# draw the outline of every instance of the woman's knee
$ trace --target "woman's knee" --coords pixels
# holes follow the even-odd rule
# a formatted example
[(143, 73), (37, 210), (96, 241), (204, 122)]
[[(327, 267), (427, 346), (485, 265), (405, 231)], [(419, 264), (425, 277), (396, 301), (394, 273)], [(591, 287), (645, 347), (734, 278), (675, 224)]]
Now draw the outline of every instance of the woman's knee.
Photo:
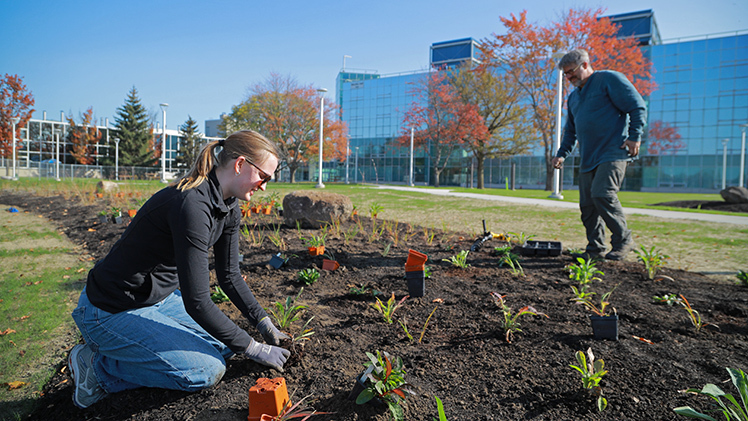
[(188, 391), (195, 391), (200, 390), (214, 386), (221, 380), (225, 373), (226, 369), (225, 361), (208, 357), (201, 363), (193, 366), (186, 370), (182, 370), (180, 383), (183, 383), (183, 390)]

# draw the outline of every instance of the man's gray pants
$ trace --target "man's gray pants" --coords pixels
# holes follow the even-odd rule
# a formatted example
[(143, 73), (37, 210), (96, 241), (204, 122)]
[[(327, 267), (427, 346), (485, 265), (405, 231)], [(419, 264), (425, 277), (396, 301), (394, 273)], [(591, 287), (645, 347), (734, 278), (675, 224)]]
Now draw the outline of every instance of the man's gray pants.
[(626, 219), (617, 194), (622, 184), (628, 163), (625, 159), (601, 164), (591, 171), (580, 174), (579, 186), (581, 219), (585, 228), (588, 242), (586, 249), (588, 253), (601, 254), (605, 252), (605, 225), (612, 232), (611, 241), (613, 250), (621, 249), (623, 245), (631, 240), (631, 232), (627, 227)]

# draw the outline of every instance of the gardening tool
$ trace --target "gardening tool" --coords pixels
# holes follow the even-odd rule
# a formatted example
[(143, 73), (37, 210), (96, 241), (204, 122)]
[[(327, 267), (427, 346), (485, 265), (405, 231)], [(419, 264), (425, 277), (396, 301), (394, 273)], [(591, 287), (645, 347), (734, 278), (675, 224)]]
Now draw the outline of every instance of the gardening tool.
[(479, 237), (473, 244), (470, 249), (471, 252), (474, 252), (480, 249), (481, 246), (487, 241), (491, 239), (505, 239), (504, 234), (500, 233), (495, 233), (488, 231), (487, 232), (485, 220), (482, 221), (484, 231), (482, 237)]

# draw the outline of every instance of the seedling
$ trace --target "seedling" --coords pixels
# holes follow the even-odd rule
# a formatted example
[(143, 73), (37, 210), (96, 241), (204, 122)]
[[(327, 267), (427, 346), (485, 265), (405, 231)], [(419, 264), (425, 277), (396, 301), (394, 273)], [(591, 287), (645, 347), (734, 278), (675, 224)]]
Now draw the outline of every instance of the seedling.
[(594, 293), (588, 291), (589, 285), (593, 280), (602, 281), (602, 279), (596, 275), (604, 275), (604, 273), (596, 268), (594, 260), (590, 259), (586, 260), (580, 257), (577, 257), (578, 264), (572, 264), (567, 267), (570, 279), (577, 281), (579, 283), (579, 287), (572, 285), (571, 287), (576, 297), (583, 300), (591, 297)]
[(381, 292), (375, 289), (371, 285), (351, 286), (349, 290), (349, 294), (354, 295), (369, 295), (376, 296), (382, 294)]
[[(609, 315), (607, 308), (610, 304), (608, 300), (613, 291), (618, 287), (616, 286), (611, 290), (607, 292), (601, 297), (599, 305), (594, 303), (591, 298), (591, 294), (584, 298), (577, 297), (572, 300), (579, 304), (584, 305), (589, 310), (596, 315), (604, 317)], [(614, 314), (616, 309), (613, 309)]]
[(298, 280), (303, 283), (307, 285), (311, 285), (316, 282), (319, 278), (320, 274), (318, 270), (314, 268), (308, 268), (301, 270), (298, 274)]
[(346, 245), (359, 233), (360, 229), (356, 224), (355, 226), (351, 227), (348, 231), (344, 231), (343, 234), (344, 238), (344, 242)]
[(512, 245), (508, 245), (504, 246), (495, 247), (494, 251), (498, 256), (502, 256), (509, 253), (512, 249)]
[(275, 245), (279, 250), (283, 251), (287, 249), (287, 245), (280, 231), (280, 224), (276, 224), (278, 225), (273, 225), (272, 233), (268, 234), (268, 237), (274, 246)]
[(299, 343), (303, 341), (309, 341), (311, 336), (316, 333), (312, 329), (308, 327), (309, 323), (314, 319), (314, 315), (306, 321), (302, 328), (300, 332), (292, 337), (292, 343)]
[(638, 259), (644, 264), (648, 279), (653, 280), (660, 268), (664, 266), (665, 260), (669, 259), (669, 256), (663, 254), (653, 246), (648, 250), (642, 245), (640, 250), (633, 251), (638, 255)]
[(587, 358), (582, 351), (577, 351), (575, 354), (578, 365), (569, 365), (573, 368), (580, 372), (582, 376), (582, 381), (584, 389), (589, 389), (593, 391), (597, 397), (597, 402), (598, 410), (602, 412), (607, 406), (607, 401), (602, 395), (602, 390), (599, 384), (603, 376), (608, 373), (604, 368), (604, 361), (601, 359), (596, 360), (590, 348), (586, 351)]
[(325, 245), (325, 241), (327, 234), (324, 230), (318, 235), (313, 235), (309, 238), (301, 237), (302, 241), (309, 247), (319, 247)]
[(371, 305), (376, 309), (382, 314), (384, 320), (389, 324), (393, 324), (393, 317), (396, 310), (404, 305), (404, 301), (410, 296), (403, 297), (399, 302), (395, 303), (395, 296), (394, 291), (389, 299), (385, 305), (378, 297), (375, 297), (377, 302)]
[(375, 397), (387, 405), (395, 421), (404, 421), (404, 415), (403, 410), (400, 405), (401, 401), (406, 398), (406, 393), (413, 394), (408, 388), (410, 386), (404, 379), (406, 373), (402, 359), (398, 357), (393, 359), (392, 356), (385, 352), (376, 351), (376, 356), (368, 352), (366, 354), (370, 361), (363, 364), (366, 367), (373, 366), (372, 372), (368, 374), (364, 383), (365, 388), (359, 395), (356, 400), (357, 405), (366, 403)]
[(740, 285), (748, 287), (748, 272), (741, 270), (739, 270), (736, 276), (738, 280), (737, 284)]
[(671, 294), (666, 294), (662, 296), (653, 296), (653, 301), (656, 303), (663, 303), (672, 306), (676, 303), (681, 303), (681, 299), (674, 294), (675, 293), (669, 293)]
[(527, 234), (523, 232), (518, 233), (512, 232), (508, 232), (509, 237), (510, 241), (511, 241), (517, 244), (524, 244), (528, 241), (533, 239), (536, 236), (533, 234)]
[(515, 277), (525, 277), (524, 271), (519, 261), (519, 256), (513, 253), (509, 252), (501, 256), (499, 262), (501, 266), (508, 266)]
[(505, 295), (503, 296), (493, 291), (491, 295), (494, 299), (495, 303), (501, 310), (503, 314), (503, 318), (500, 324), (505, 333), (506, 342), (511, 343), (514, 332), (521, 332), (519, 318), (524, 315), (535, 315), (548, 317), (547, 315), (538, 311), (530, 306), (523, 307), (514, 314), (512, 314), (511, 309), (506, 304), (504, 300)]
[(271, 419), (274, 421), (287, 421), (296, 418), (300, 418), (304, 417), (302, 421), (309, 419), (312, 415), (333, 414), (333, 412), (318, 412), (311, 406), (311, 403), (304, 402), (312, 395), (309, 395), (296, 402), (296, 404), (292, 404), (292, 399), (289, 399), (279, 414)]
[(371, 218), (376, 219), (379, 213), (383, 211), (383, 206), (377, 203), (374, 203), (370, 205), (370, 210), (369, 208)]
[(441, 260), (452, 264), (453, 267), (461, 268), (463, 269), (467, 268), (471, 266), (467, 261), (467, 257), (469, 253), (469, 250), (461, 250), (457, 255), (452, 257), (448, 259), (443, 259)]
[(437, 404), (437, 408), (439, 419), (432, 418), (433, 421), (448, 421), (445, 412), (444, 407), (442, 402), (438, 397), (434, 396)]
[(220, 286), (215, 286), (215, 292), (211, 293), (211, 299), (214, 303), (218, 303), (230, 301), (230, 299), (221, 288)]
[(381, 250), (379, 254), (383, 257), (387, 257), (388, 253), (389, 254), (392, 243), (388, 242), (386, 243), (384, 243), (382, 252)]
[(697, 332), (703, 327), (709, 325), (719, 328), (716, 324), (710, 323), (706, 323), (702, 320), (699, 312), (692, 308), (690, 304), (686, 298), (681, 294), (680, 294), (681, 304), (688, 313), (689, 314), (689, 318), (693, 326), (696, 328)]
[(279, 329), (284, 330), (288, 329), (293, 322), (299, 320), (304, 311), (307, 307), (306, 305), (296, 304), (296, 302), (305, 288), (302, 287), (296, 297), (287, 297), (284, 303), (274, 302), (275, 311), (271, 308), (265, 310), (270, 312)]
[[(748, 421), (748, 379), (745, 374), (741, 369), (731, 368), (726, 368), (731, 378), (732, 383), (738, 391), (739, 399), (730, 394), (724, 392), (717, 386), (713, 384), (706, 384), (702, 389), (690, 388), (685, 391), (685, 393), (693, 393), (707, 396), (716, 401), (720, 408), (716, 410), (721, 412), (727, 420), (739, 420)], [(708, 415), (698, 412), (689, 406), (673, 408), (673, 411), (677, 414), (693, 418), (716, 421), (716, 419)], [(727, 402), (722, 401), (723, 396)], [(741, 407), (739, 402), (743, 402)]]

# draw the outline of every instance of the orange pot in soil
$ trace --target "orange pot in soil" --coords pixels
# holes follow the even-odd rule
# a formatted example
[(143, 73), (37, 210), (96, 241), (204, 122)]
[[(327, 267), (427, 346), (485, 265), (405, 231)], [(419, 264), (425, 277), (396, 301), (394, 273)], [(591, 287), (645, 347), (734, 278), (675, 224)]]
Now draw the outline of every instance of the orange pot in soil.
[(96, 193), (96, 197), (99, 198), (103, 198), (103, 193)]
[(325, 250), (325, 246), (320, 246), (316, 247), (308, 247), (308, 251), (311, 256), (316, 256), (323, 255)]
[(135, 209), (130, 209), (127, 211), (130, 218), (136, 217), (135, 216), (138, 210)]
[(266, 215), (267, 215), (271, 214), (272, 208), (271, 206), (267, 206), (263, 208), (262, 209), (262, 213)]
[(406, 262), (405, 267), (406, 272), (419, 271), (423, 271), (425, 268), (425, 262), (428, 260), (426, 255), (411, 249), (409, 249), (409, 254)]
[(249, 408), (248, 421), (263, 421), (278, 416), (289, 400), (285, 379), (281, 377), (272, 379), (264, 378), (259, 378), (254, 386), (249, 390)]
[(322, 269), (325, 270), (333, 271), (339, 268), (340, 264), (336, 261), (328, 259), (323, 259), (323, 262)]

